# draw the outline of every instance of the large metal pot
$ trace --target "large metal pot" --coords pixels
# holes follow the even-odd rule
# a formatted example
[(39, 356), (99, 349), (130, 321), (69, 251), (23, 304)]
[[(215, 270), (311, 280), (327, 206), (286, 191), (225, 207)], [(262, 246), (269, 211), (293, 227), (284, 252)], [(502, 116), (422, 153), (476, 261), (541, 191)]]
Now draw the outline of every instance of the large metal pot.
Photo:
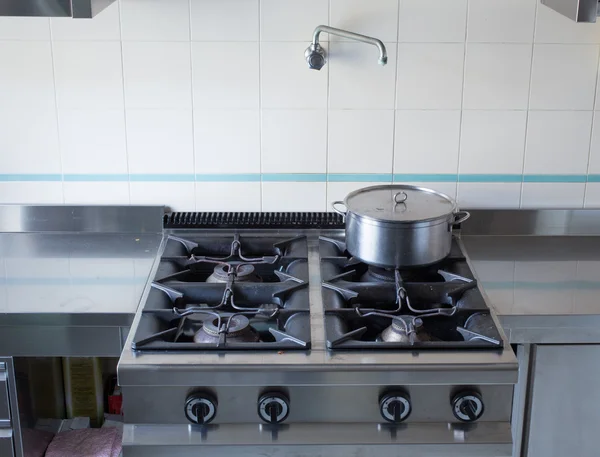
[[(350, 254), (368, 264), (388, 268), (414, 267), (432, 264), (444, 259), (450, 252), (452, 239), (452, 226), (467, 220), (471, 215), (465, 211), (458, 211), (456, 202), (448, 196), (430, 189), (407, 185), (382, 185), (359, 189), (349, 194), (344, 201), (337, 201), (332, 204), (334, 210), (345, 217), (346, 247)], [(346, 211), (339, 210), (338, 205), (345, 205)]]

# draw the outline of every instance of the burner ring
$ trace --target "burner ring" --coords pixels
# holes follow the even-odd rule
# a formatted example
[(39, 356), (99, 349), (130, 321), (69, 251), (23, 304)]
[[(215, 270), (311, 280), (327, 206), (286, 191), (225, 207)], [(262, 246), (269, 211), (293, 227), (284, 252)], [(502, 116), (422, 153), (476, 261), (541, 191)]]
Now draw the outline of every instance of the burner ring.
[(255, 273), (255, 267), (251, 264), (219, 264), (214, 267), (214, 271), (207, 280), (207, 282), (218, 283), (227, 283), (232, 275), (237, 282), (262, 282), (260, 277)]
[(379, 267), (369, 266), (367, 272), (365, 275), (367, 279), (373, 279), (377, 281), (388, 282), (395, 283), (395, 271)]
[[(226, 333), (228, 337), (234, 337), (242, 334), (250, 328), (249, 319), (242, 315), (239, 315), (228, 318), (221, 318), (221, 327), (226, 326), (229, 321), (229, 328)], [(218, 337), (220, 333), (220, 329), (218, 327), (219, 320), (215, 318), (213, 319), (204, 321), (203, 328), (204, 332), (211, 336), (215, 336)]]
[(421, 318), (408, 315), (401, 316), (394, 316), (391, 325), (382, 331), (378, 338), (379, 341), (391, 343), (408, 344), (408, 343), (417, 342), (431, 341), (431, 336), (423, 329), (423, 321)]
[(396, 331), (406, 333), (411, 323), (414, 327), (414, 329), (419, 329), (423, 324), (422, 318), (415, 318), (409, 317), (410, 321), (406, 320), (403, 317), (399, 316), (392, 320), (392, 328)]

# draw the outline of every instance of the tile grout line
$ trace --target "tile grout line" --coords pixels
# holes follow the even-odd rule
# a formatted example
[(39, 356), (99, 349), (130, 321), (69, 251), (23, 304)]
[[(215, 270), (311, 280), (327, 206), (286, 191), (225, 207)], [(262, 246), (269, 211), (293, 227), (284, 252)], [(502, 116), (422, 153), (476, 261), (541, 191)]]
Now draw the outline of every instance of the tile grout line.
[(193, 52), (192, 21), (192, 0), (188, 0), (189, 26), (189, 46), (190, 68), (190, 92), (191, 98), (192, 144), (192, 159), (194, 182), (193, 181), (194, 195), (194, 209), (198, 211), (197, 169), (196, 166), (196, 141), (195, 118), (194, 93), (194, 75)]
[(402, 5), (402, 0), (398, 0), (397, 26), (396, 35), (396, 41), (395, 82), (394, 87), (393, 110), (393, 121), (392, 144), (391, 176), (391, 183), (395, 183), (394, 175), (395, 171), (396, 153), (396, 148), (397, 116), (397, 100), (398, 84), (399, 70), (398, 68), (400, 64), (399, 58), (400, 50), (399, 52), (400, 44), (399, 38), (400, 30), (400, 17)]
[(467, 55), (468, 37), (468, 28), (470, 5), (470, 1), (467, 0), (465, 18), (465, 25), (463, 55), (462, 81), (461, 96), (461, 102), (459, 120), (458, 145), (456, 171), (455, 198), (455, 202), (459, 200), (460, 179), (459, 174), (461, 162), (462, 150), (463, 115), (464, 109), (466, 78)]
[(260, 196), (259, 203), (259, 208), (262, 213), (263, 210), (263, 194), (264, 190), (263, 185), (263, 166), (262, 162), (263, 154), (263, 118), (262, 95), (262, 43), (263, 43), (261, 34), (262, 28), (261, 5), (261, 0), (257, 0), (258, 14), (258, 60), (259, 65), (258, 84), (258, 100), (259, 126), (258, 124), (259, 132), (259, 174), (260, 174), (259, 191)]
[[(151, 173), (128, 174), (102, 173), (98, 174), (84, 173), (56, 173), (52, 174), (35, 173), (31, 174), (15, 173), (0, 174), (0, 182), (63, 182), (100, 182), (165, 182), (169, 183), (188, 182), (236, 182), (260, 182), (261, 176), (264, 182), (308, 182), (313, 183), (326, 182), (327, 174), (323, 173), (273, 173), (209, 173), (205, 174)], [(461, 182), (470, 183), (554, 183), (569, 184), (576, 183), (585, 184), (588, 176), (592, 176), (595, 181), (600, 174), (550, 174), (540, 173), (536, 174), (504, 173), (466, 173), (462, 174), (446, 173), (395, 173), (407, 181), (440, 182), (456, 183), (459, 178)], [(371, 181), (386, 182), (392, 179), (392, 173), (329, 173), (330, 182), (366, 182)]]
[[(181, 43), (186, 41), (178, 39), (163, 39), (159, 40), (153, 39), (144, 39), (138, 38), (124, 40), (129, 42), (144, 43)], [(578, 46), (594, 46), (598, 43), (578, 41), (576, 42), (539, 42), (536, 44), (547, 45)], [(472, 44), (520, 45), (528, 45), (532, 42), (516, 41), (471, 41)], [(461, 44), (463, 41), (415, 41), (399, 40), (398, 43), (407, 44)], [(213, 40), (198, 39), (193, 41), (200, 43), (248, 43), (256, 40), (239, 40), (241, 39), (231, 40), (227, 39)], [(46, 39), (39, 38), (33, 39), (11, 38), (0, 38), (0, 42), (46, 42)], [(306, 43), (306, 41), (298, 40), (260, 40), (265, 43)], [(111, 39), (91, 39), (82, 41), (90, 41), (115, 42), (121, 40)], [(63, 38), (55, 40), (59, 42), (77, 41), (76, 40)], [(352, 40), (344, 39), (336, 39), (336, 41), (346, 43), (352, 43)], [(323, 43), (331, 40), (322, 39)]]
[(532, 35), (531, 49), (530, 70), (528, 89), (528, 95), (526, 115), (525, 126), (525, 135), (523, 147), (523, 152), (522, 167), (521, 171), (522, 177), (520, 188), (519, 203), (519, 208), (523, 208), (523, 199), (525, 178), (525, 170), (527, 154), (527, 150), (529, 127), (532, 83), (533, 79), (534, 52), (535, 50), (535, 38), (537, 29), (538, 9), (538, 2), (536, 2), (534, 17), (534, 23)]
[(592, 116), (590, 132), (590, 139), (588, 147), (588, 157), (586, 171), (586, 182), (584, 188), (584, 192), (583, 199), (582, 208), (585, 208), (587, 199), (589, 180), (590, 170), (592, 151), (592, 146), (594, 129), (596, 121), (596, 112), (595, 110), (598, 92), (598, 84), (600, 60), (600, 46), (596, 45), (597, 47), (596, 75), (596, 83), (594, 91), (593, 103), (592, 110)]
[[(328, 208), (329, 196), (329, 176), (330, 172), (329, 167), (330, 128), (329, 122), (330, 106), (330, 78), (329, 65), (327, 65), (327, 77), (326, 104), (326, 133), (325, 156), (325, 212)], [(331, 0), (328, 0), (327, 4), (328, 6), (327, 25), (331, 25)], [(331, 43), (329, 43), (329, 51), (331, 51)]]
[(55, 117), (57, 137), (59, 161), (61, 180), (61, 185), (62, 203), (65, 204), (65, 193), (64, 174), (63, 153), (60, 128), (58, 100), (56, 80), (56, 68), (54, 48), (54, 43), (52, 27), (50, 18), (48, 21), (49, 39), (51, 60), (52, 66), (52, 72), (54, 96), (55, 108)]
[(119, 11), (119, 31), (120, 39), (119, 41), (121, 57), (121, 78), (122, 88), (123, 110), (123, 115), (125, 134), (125, 149), (127, 173), (128, 200), (130, 205), (131, 205), (132, 196), (131, 187), (129, 151), (128, 131), (127, 124), (127, 113), (125, 89), (125, 73), (123, 41), (122, 24), (122, 14), (121, 1), (120, 0), (116, 3)]

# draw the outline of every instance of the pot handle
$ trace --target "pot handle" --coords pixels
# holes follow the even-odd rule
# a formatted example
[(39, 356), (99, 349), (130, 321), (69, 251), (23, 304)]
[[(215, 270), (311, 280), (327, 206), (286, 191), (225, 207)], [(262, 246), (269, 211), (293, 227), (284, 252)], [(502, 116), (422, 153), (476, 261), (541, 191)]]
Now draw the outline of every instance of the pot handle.
[[(336, 201), (331, 204), (332, 205), (332, 209), (337, 213), (343, 216), (344, 217), (346, 217), (347, 212), (347, 208), (344, 202), (342, 201)], [(346, 209), (346, 211), (343, 211), (337, 208), (336, 205), (344, 205), (344, 206)]]
[(455, 219), (452, 224), (453, 225), (461, 224), (470, 218), (470, 213), (467, 211), (460, 211), (453, 214)]

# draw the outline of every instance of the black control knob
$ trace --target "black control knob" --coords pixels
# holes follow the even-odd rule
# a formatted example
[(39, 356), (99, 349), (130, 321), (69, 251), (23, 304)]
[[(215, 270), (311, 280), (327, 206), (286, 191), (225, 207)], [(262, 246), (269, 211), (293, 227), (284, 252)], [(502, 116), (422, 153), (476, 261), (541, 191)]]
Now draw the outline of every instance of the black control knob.
[(404, 392), (390, 392), (382, 396), (379, 403), (381, 416), (386, 420), (393, 423), (399, 423), (405, 420), (410, 415), (411, 409), (410, 397)]
[(280, 393), (270, 392), (261, 396), (258, 401), (258, 416), (264, 421), (271, 424), (278, 424), (284, 422), (290, 412), (289, 399), (284, 394)]
[(452, 403), (453, 415), (459, 420), (463, 422), (473, 422), (479, 419), (483, 415), (484, 409), (484, 405), (480, 394), (476, 392), (471, 391), (467, 392), (462, 392), (453, 397)]
[(199, 394), (194, 394), (188, 397), (185, 404), (185, 413), (188, 420), (193, 423), (202, 425), (210, 423), (216, 415), (217, 409), (217, 402), (215, 398), (208, 394), (203, 393)]

